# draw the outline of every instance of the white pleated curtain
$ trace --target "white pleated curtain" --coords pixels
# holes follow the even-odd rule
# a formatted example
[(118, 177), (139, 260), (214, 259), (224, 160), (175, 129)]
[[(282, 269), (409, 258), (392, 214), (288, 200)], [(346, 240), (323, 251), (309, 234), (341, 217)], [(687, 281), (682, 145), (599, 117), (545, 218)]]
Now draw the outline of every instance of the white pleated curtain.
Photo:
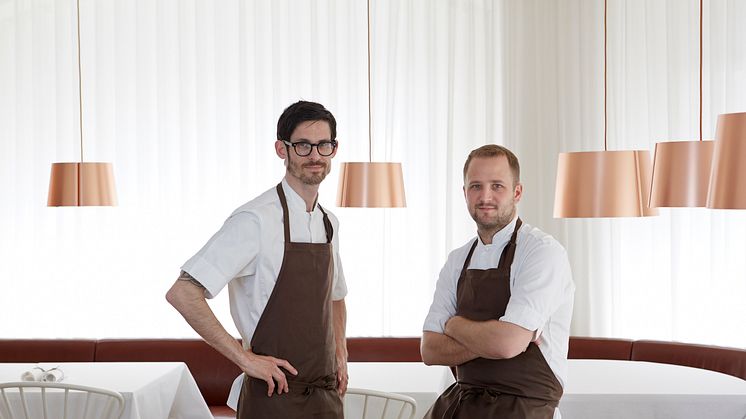
[[(658, 218), (551, 220), (556, 154), (561, 151), (592, 151), (603, 150), (603, 2), (568, 2), (514, 1), (506, 9), (513, 41), (505, 44), (507, 84), (514, 87), (506, 98), (512, 117), (506, 118), (506, 139), (514, 138), (527, 173), (522, 214), (560, 239), (568, 250), (577, 287), (573, 329), (574, 334), (689, 341), (746, 347), (746, 335), (740, 332), (746, 312), (746, 263), (741, 255), (746, 254), (746, 211), (694, 209), (662, 209)], [(608, 0), (608, 145), (610, 150), (654, 149), (655, 142), (673, 140), (694, 140), (698, 138), (698, 25), (699, 0), (639, 1)], [(746, 40), (746, 32), (740, 24), (746, 16), (746, 4), (740, 1), (706, 0), (704, 14), (704, 83), (703, 130), (706, 139), (713, 137), (718, 113), (746, 111), (746, 53), (738, 46)]]
[[(403, 161), (408, 209), (368, 210), (334, 208), (338, 162), (368, 159), (366, 60), (366, 5), (364, 1), (81, 1), (85, 149), (87, 161), (113, 161), (120, 202), (117, 208), (45, 208), (49, 163), (78, 159), (74, 1), (18, 0), (0, 2), (0, 276), (2, 317), (17, 320), (0, 322), (0, 335), (10, 337), (194, 336), (191, 330), (163, 298), (180, 267), (212, 234), (235, 207), (277, 183), (284, 169), (272, 150), (276, 120), (283, 108), (298, 99), (322, 101), (337, 116), (340, 150), (319, 198), (340, 217), (343, 262), (348, 283), (349, 335), (418, 335), (432, 296), (435, 280), (448, 252), (475, 235), (462, 198), (462, 164), (469, 150), (490, 141), (507, 145), (521, 158), (525, 195), (519, 209), (524, 220), (555, 235), (568, 249), (577, 286), (573, 334), (668, 339), (746, 346), (741, 319), (746, 318), (746, 216), (743, 212), (696, 209), (663, 210), (655, 219), (557, 220), (551, 218), (557, 153), (603, 148), (602, 2), (372, 0), (373, 161)], [(609, 1), (609, 149), (653, 148), (656, 141), (697, 138), (697, 1)], [(705, 1), (705, 134), (713, 134), (716, 114), (746, 110), (745, 31), (746, 8), (738, 1)], [(211, 304), (223, 322), (233, 331), (225, 294)]]

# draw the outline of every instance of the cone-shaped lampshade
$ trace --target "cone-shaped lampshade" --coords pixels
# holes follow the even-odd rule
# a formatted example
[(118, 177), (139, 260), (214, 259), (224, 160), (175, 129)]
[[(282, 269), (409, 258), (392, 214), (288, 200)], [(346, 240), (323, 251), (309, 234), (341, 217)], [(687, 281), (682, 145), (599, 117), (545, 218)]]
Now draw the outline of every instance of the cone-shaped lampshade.
[(714, 145), (713, 141), (677, 141), (656, 143), (651, 186), (650, 207), (702, 207), (706, 205), (709, 183), (709, 179)]
[(718, 115), (717, 126), (707, 202), (707, 207), (715, 209), (746, 209), (746, 113), (730, 113)]
[(340, 178), (337, 199), (337, 205), (341, 207), (406, 207), (406, 203), (401, 164), (386, 162), (345, 162), (340, 165)]
[(636, 217), (657, 215), (657, 210), (647, 207), (651, 172), (649, 152), (645, 150), (635, 150), (633, 151), (607, 151), (560, 153), (558, 161), (555, 196), (554, 217), (558, 218), (603, 217)]
[(117, 198), (114, 183), (112, 163), (97, 163), (87, 162), (85, 163), (52, 163), (47, 206), (117, 206)]

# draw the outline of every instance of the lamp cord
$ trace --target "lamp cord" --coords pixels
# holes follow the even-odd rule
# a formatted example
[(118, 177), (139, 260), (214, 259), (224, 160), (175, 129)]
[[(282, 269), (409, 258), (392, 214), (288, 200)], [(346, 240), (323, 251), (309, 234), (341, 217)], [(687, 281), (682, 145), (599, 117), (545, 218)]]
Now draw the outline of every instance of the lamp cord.
[(604, 151), (609, 151), (606, 142), (606, 134), (608, 122), (607, 123), (608, 116), (607, 118), (606, 104), (607, 100), (606, 95), (606, 42), (606, 19), (608, 4), (607, 6), (608, 0), (604, 0)]
[(80, 0), (76, 0), (77, 24), (77, 50), (78, 72), (78, 82), (79, 104), (79, 123), (80, 145), (80, 160), (82, 164), (83, 160), (83, 117), (82, 94), (82, 68), (81, 63), (80, 40)]
[(371, 82), (371, 28), (370, 5), (370, 0), (367, 0), (367, 72), (368, 105), (368, 128), (369, 162), (372, 162), (372, 105)]
[(699, 17), (699, 142), (703, 141), (702, 128), (702, 122), (703, 82), (703, 0), (700, 0)]

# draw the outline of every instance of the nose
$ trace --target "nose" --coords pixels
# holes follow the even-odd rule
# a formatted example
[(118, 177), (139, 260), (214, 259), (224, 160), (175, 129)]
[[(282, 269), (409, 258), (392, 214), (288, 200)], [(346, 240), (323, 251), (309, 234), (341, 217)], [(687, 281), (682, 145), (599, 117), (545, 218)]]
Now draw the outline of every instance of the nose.
[(482, 188), (479, 194), (479, 201), (482, 203), (488, 203), (492, 202), (492, 196), (490, 192), (489, 188)]

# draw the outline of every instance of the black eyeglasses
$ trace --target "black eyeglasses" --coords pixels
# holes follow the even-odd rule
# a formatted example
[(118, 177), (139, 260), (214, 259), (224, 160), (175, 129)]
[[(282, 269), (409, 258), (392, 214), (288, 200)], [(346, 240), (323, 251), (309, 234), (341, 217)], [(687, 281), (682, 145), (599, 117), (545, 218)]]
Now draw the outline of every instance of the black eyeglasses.
[(329, 156), (333, 153), (337, 146), (337, 140), (326, 141), (322, 141), (317, 144), (313, 144), (305, 141), (293, 142), (282, 140), (287, 146), (292, 146), (298, 156), (304, 157), (310, 155), (315, 146), (319, 155), (324, 157)]

